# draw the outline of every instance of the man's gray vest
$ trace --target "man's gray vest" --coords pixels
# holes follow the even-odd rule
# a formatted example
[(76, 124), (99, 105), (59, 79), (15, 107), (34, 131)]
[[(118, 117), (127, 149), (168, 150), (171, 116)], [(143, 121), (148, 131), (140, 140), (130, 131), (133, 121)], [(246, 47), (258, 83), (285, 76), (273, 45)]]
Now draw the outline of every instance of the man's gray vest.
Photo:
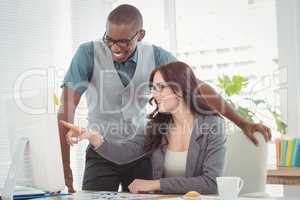
[(92, 79), (91, 79), (89, 87), (86, 93), (88, 109), (88, 120), (89, 128), (99, 130), (106, 140), (116, 141), (128, 139), (135, 135), (136, 128), (145, 125), (146, 117), (146, 107), (149, 97), (148, 83), (151, 72), (155, 66), (154, 54), (152, 45), (142, 43), (138, 43), (137, 48), (138, 58), (135, 72), (129, 84), (125, 87), (122, 83), (117, 71), (114, 66), (110, 49), (106, 45), (99, 41), (94, 41), (94, 62)]

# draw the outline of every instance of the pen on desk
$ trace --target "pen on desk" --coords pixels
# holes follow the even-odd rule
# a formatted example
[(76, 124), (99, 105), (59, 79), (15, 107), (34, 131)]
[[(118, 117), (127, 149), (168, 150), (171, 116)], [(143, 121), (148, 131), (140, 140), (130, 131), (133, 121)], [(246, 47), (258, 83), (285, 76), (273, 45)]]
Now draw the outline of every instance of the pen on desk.
[(43, 193), (39, 194), (34, 194), (18, 195), (14, 195), (14, 200), (24, 200), (29, 199), (42, 198), (53, 197), (57, 197), (69, 195), (71, 194), (67, 193), (59, 193), (55, 194), (47, 193)]

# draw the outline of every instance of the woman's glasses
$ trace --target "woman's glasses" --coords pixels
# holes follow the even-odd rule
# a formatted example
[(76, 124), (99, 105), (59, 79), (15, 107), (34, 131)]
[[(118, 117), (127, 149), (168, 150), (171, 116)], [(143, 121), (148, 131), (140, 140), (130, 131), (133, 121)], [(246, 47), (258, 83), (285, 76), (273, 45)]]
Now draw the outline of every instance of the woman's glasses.
[(169, 87), (168, 85), (160, 83), (156, 84), (151, 84), (150, 87), (150, 91), (153, 92), (161, 92), (164, 88)]

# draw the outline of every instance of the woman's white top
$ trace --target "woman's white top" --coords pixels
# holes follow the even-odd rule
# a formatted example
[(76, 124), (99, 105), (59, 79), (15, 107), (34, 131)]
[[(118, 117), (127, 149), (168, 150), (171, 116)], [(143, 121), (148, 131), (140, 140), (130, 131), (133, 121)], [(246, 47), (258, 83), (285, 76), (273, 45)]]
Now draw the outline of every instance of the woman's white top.
[(167, 177), (172, 177), (185, 176), (186, 167), (187, 155), (188, 151), (179, 152), (173, 151), (171, 151), (167, 149), (166, 152), (165, 156), (164, 169), (164, 177), (169, 178)]

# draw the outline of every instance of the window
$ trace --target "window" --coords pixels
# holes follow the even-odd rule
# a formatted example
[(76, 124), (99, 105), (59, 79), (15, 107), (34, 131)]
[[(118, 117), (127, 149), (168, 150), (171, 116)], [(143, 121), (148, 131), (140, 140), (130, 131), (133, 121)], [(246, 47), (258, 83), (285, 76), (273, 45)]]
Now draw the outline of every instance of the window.
[[(274, 109), (279, 109), (280, 104), (275, 97), (276, 89), (278, 86), (274, 80), (274, 74), (277, 70), (278, 64), (273, 60), (278, 58), (276, 24), (275, 0), (269, 0), (259, 4), (252, 6), (255, 2), (246, 0), (237, 1), (233, 0), (225, 1), (211, 0), (213, 1), (193, 0), (188, 3), (180, 0), (176, 0), (176, 7), (177, 45), (177, 54), (179, 58), (194, 66), (198, 66), (197, 73), (200, 79), (212, 80), (215, 87), (217, 83), (217, 77), (224, 74), (231, 76), (236, 75), (241, 75), (249, 78), (249, 86), (245, 92), (255, 94), (258, 98), (266, 100), (270, 105), (274, 105)], [(269, 115), (265, 120), (269, 126), (272, 125), (270, 117)], [(264, 85), (265, 76), (270, 80), (268, 86)], [(275, 127), (272, 126), (274, 134), (276, 132)], [(280, 137), (279, 133), (273, 136)]]
[[(25, 3), (20, 1), (1, 1), (0, 4), (1, 31), (0, 36), (2, 53), (3, 59), (0, 59), (1, 70), (0, 89), (0, 109), (4, 111), (5, 102), (7, 96), (12, 96), (12, 92), (14, 88), (16, 79), (25, 73), (35, 70), (40, 70), (52, 77), (40, 77), (36, 76), (25, 81), (22, 85), (22, 90), (32, 90), (47, 87), (45, 86), (56, 87), (59, 92), (59, 84), (69, 66), (73, 53), (82, 42), (98, 39), (104, 31), (106, 14), (112, 4), (104, 0), (100, 0), (80, 1), (82, 0), (66, 1), (54, 0), (48, 1), (30, 0)], [(1, 112), (0, 117), (0, 189), (3, 185), (7, 174), (8, 167), (10, 163), (8, 135), (5, 118), (5, 112)], [(71, 165), (73, 169), (75, 185), (80, 190), (85, 157), (84, 156), (86, 144), (81, 144), (71, 149)], [(82, 123), (86, 118), (83, 114), (76, 116), (75, 122)], [(85, 108), (84, 99), (81, 103)]]

